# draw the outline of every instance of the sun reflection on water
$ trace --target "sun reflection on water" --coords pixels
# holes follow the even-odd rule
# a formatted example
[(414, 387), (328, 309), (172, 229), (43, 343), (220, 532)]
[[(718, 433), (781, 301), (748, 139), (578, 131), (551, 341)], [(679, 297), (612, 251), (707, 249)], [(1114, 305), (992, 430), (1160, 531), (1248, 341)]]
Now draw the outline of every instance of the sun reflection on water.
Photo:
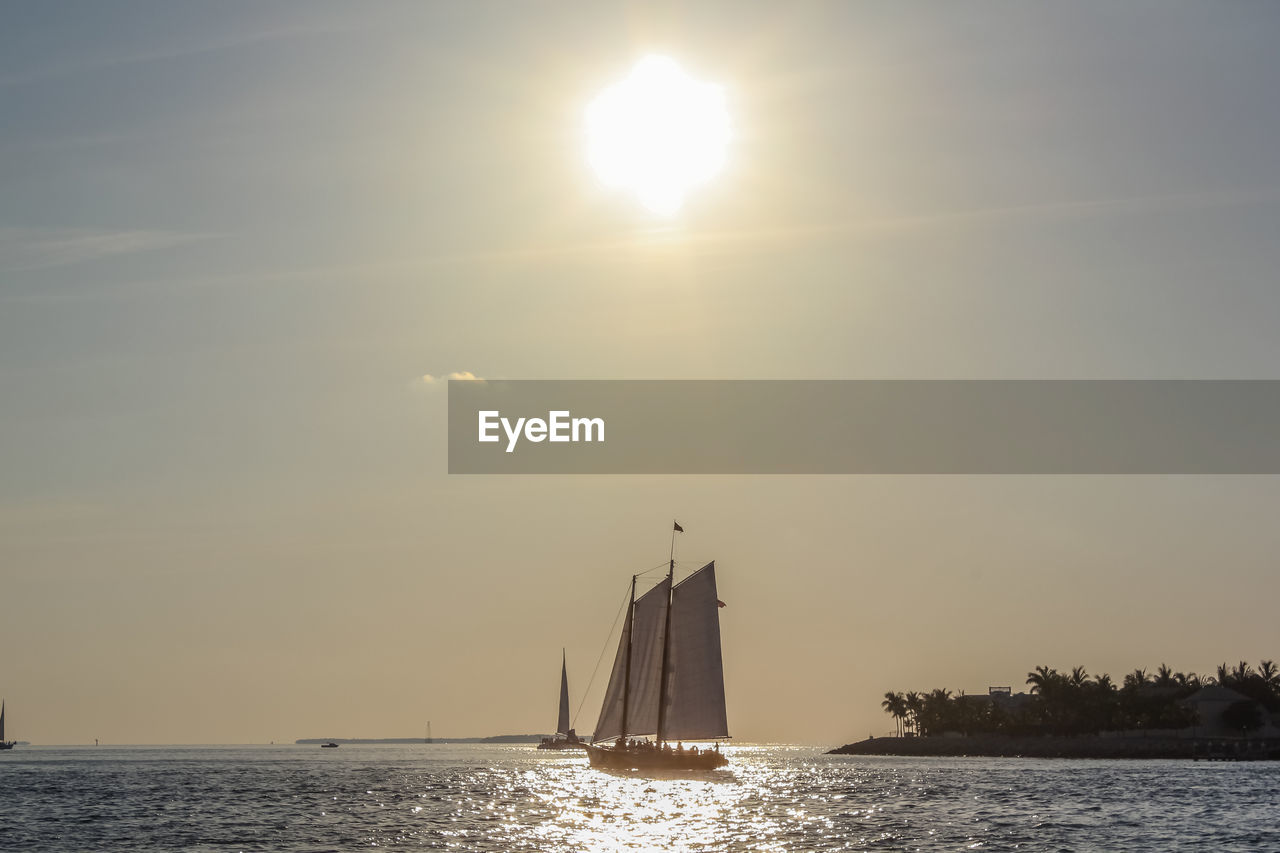
[[(750, 747), (730, 748), (730, 768), (676, 777), (656, 777), (597, 771), (576, 760), (549, 769), (536, 793), (541, 820), (532, 833), (541, 849), (633, 851), (730, 849), (767, 851), (789, 849), (788, 841), (812, 836), (815, 830), (830, 831), (831, 819), (806, 812), (803, 798), (816, 795), (780, 781), (776, 769), (767, 769), (753, 762)], [(775, 801), (780, 793), (796, 803), (781, 810), (766, 807), (766, 800)], [(768, 776), (768, 787), (762, 785), (762, 774)]]

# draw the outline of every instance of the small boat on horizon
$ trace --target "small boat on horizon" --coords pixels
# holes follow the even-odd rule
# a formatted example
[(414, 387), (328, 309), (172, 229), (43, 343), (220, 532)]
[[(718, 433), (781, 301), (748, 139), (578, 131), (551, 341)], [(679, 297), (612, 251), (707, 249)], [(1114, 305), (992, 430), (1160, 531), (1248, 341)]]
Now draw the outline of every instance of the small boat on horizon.
[(17, 741), (6, 741), (4, 732), (5, 720), (5, 714), (4, 703), (0, 699), (0, 750), (10, 750), (16, 745)]
[(336, 748), (340, 745), (333, 741), (320, 744), (321, 748)]
[[(674, 534), (684, 530), (675, 523), (668, 576), (637, 599), (635, 575), (631, 582), (630, 603), (592, 744), (585, 746), (592, 767), (609, 770), (672, 771), (712, 770), (727, 765), (727, 758), (720, 750), (718, 740), (728, 736), (718, 611), (723, 605), (717, 596), (714, 560), (675, 584)], [(684, 741), (717, 741), (713, 748), (685, 747)]]
[(537, 749), (555, 750), (576, 749), (586, 749), (586, 744), (578, 738), (576, 732), (571, 726), (569, 708), (569, 699), (567, 681), (567, 661), (562, 648), (562, 673), (560, 689), (558, 721), (556, 735), (549, 738), (543, 738)]

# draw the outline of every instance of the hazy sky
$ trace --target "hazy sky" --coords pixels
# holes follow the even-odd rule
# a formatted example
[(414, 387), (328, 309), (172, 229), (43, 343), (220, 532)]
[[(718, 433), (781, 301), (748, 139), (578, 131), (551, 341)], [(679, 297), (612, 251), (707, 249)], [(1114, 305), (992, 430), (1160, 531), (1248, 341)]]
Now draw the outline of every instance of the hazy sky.
[[(682, 566), (717, 559), (730, 727), (737, 738), (837, 744), (892, 728), (878, 704), (886, 690), (1018, 688), (1035, 664), (1121, 674), (1138, 666), (1209, 671), (1220, 662), (1276, 657), (1280, 486), (1275, 477), (448, 477), (444, 388), (423, 374), (521, 378), (1280, 378), (1280, 61), (1280, 6), (1248, 2), (651, 4), (8, 2), (0, 35), (0, 677), (11, 737), (42, 743), (266, 742), (328, 736), (457, 736), (546, 731), (554, 726), (561, 646), (566, 648), (575, 711), (633, 572), (665, 560), (672, 517), (683, 523)], [(668, 219), (598, 185), (584, 160), (583, 108), (652, 51), (725, 88), (733, 133), (726, 169)], [(593, 727), (611, 647), (577, 725)]]

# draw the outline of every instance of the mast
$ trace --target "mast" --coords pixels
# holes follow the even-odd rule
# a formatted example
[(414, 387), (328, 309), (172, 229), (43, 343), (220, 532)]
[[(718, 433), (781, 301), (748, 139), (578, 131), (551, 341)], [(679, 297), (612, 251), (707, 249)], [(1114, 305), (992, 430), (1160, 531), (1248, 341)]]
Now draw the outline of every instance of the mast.
[(665, 726), (667, 698), (667, 687), (669, 668), (669, 658), (672, 592), (674, 587), (674, 548), (675, 532), (673, 528), (671, 557), (669, 564), (668, 584), (661, 668), (660, 673), (659, 696), (657, 729), (655, 738), (658, 745), (662, 745)]
[(620, 731), (616, 744), (625, 744), (627, 725), (627, 714), (628, 710), (631, 673), (632, 634), (634, 630), (634, 618), (636, 575), (632, 576), (630, 599), (628, 614), (628, 618), (633, 626), (632, 631), (628, 632), (623, 687), (623, 698)]

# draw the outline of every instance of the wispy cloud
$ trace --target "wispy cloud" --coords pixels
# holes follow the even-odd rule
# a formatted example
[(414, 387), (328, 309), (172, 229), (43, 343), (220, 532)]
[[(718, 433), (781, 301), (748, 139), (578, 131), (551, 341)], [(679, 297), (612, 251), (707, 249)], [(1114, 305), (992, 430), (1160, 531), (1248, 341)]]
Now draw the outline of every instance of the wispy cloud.
[[(620, 238), (569, 242), (546, 242), (359, 263), (254, 270), (223, 274), (201, 274), (134, 280), (86, 291), (7, 294), (0, 290), (0, 301), (35, 301), (89, 298), (106, 299), (180, 287), (230, 287), (342, 277), (415, 275), (426, 269), (476, 264), (515, 265), (556, 260), (589, 260), (616, 256), (619, 251), (768, 253), (855, 234), (881, 234), (1029, 218), (1078, 218), (1100, 216), (1131, 216), (1188, 209), (1280, 204), (1280, 188), (1265, 186), (1259, 188), (1029, 203), (1025, 205), (954, 210), (723, 230), (684, 230), (672, 227), (637, 231)], [(38, 231), (0, 228), (0, 272), (92, 260), (125, 251), (149, 251), (216, 236), (155, 231), (111, 232), (71, 231)], [(459, 375), (426, 376), (413, 380), (419, 387), (451, 378), (473, 378)]]
[(259, 44), (267, 44), (288, 39), (325, 35), (347, 31), (351, 27), (317, 26), (283, 28), (232, 35), (217, 39), (173, 45), (127, 54), (108, 55), (37, 67), (0, 77), (0, 88), (96, 72), (113, 67), (185, 58)]
[(769, 252), (857, 234), (871, 235), (954, 227), (1004, 221), (1022, 221), (1029, 218), (1058, 219), (1155, 214), (1169, 211), (1274, 204), (1280, 201), (1280, 188), (1266, 186), (1247, 189), (1234, 189), (1138, 196), (1123, 196), (1070, 200), (1045, 200), (1016, 205), (907, 213), (727, 230), (688, 231), (675, 227), (660, 227), (637, 232), (620, 239), (574, 243), (537, 245), (432, 259), (435, 263), (458, 262), (516, 263), (561, 258), (610, 256), (621, 250)]
[(513, 265), (534, 262), (580, 258), (584, 260), (616, 256), (619, 251), (641, 251), (770, 252), (858, 234), (877, 235), (1029, 219), (1074, 219), (1108, 216), (1139, 216), (1173, 211), (1273, 204), (1280, 202), (1280, 187), (1263, 186), (1249, 189), (1232, 189), (1139, 196), (1122, 196), (1067, 200), (1046, 200), (1017, 205), (917, 212), (722, 230), (692, 230), (671, 226), (637, 230), (622, 237), (574, 242), (545, 242), (443, 254), (398, 261), (382, 261), (371, 265), (292, 271), (295, 276), (325, 274), (406, 273), (430, 267), (475, 264)]
[(84, 263), (110, 257), (161, 250), (210, 238), (213, 235), (155, 230), (113, 230), (42, 228), (0, 228), (0, 272), (11, 272)]
[(416, 379), (414, 384), (418, 387), (430, 389), (446, 385), (448, 380), (464, 380), (484, 382), (483, 378), (477, 376), (470, 371), (456, 371), (445, 375), (439, 376), (431, 374), (425, 374)]

